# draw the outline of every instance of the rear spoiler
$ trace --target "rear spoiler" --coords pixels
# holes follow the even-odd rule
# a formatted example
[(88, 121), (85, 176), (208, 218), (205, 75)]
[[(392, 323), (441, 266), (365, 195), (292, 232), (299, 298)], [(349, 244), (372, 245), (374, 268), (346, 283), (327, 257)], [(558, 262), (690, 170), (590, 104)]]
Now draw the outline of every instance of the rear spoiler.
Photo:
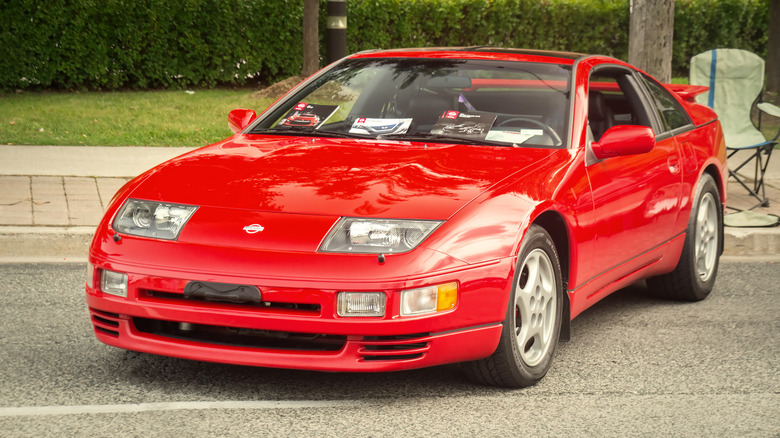
[(695, 103), (695, 97), (699, 95), (708, 91), (710, 87), (698, 85), (676, 84), (664, 84), (665, 87), (679, 96), (685, 101)]

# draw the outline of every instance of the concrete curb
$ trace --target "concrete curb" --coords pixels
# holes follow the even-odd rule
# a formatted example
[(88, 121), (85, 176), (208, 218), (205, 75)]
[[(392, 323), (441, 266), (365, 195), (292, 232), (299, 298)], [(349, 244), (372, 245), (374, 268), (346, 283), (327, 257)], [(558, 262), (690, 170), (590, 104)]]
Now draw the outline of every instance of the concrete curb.
[(5, 226), (0, 228), (0, 263), (49, 262), (86, 262), (89, 246), (95, 231), (95, 227), (43, 227)]
[(726, 227), (724, 234), (724, 255), (735, 256), (772, 256), (780, 254), (780, 233), (778, 233), (777, 227), (767, 228), (736, 228)]

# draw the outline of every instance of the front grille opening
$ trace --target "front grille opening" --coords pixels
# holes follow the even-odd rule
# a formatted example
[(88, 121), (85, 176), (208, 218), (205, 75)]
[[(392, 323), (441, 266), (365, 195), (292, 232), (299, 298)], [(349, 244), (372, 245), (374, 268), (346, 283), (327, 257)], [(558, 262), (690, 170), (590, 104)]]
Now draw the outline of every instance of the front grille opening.
[(257, 304), (251, 303), (238, 304), (200, 298), (188, 298), (183, 295), (184, 294), (150, 290), (142, 290), (142, 296), (161, 299), (194, 302), (206, 302), (226, 305), (256, 307), (273, 309), (292, 310), (319, 314), (321, 309), (320, 304), (292, 303), (275, 302), (263, 301)]
[(346, 336), (300, 333), (207, 325), (176, 322), (134, 317), (132, 322), (138, 331), (165, 337), (204, 343), (232, 346), (273, 349), (313, 351), (340, 351), (346, 343)]

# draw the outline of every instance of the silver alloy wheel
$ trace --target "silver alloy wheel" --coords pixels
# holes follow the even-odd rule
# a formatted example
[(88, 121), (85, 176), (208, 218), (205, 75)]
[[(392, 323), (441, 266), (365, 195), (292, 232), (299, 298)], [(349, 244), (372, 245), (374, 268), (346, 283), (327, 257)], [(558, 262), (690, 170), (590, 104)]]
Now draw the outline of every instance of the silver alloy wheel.
[(699, 277), (702, 282), (708, 281), (713, 274), (718, 250), (718, 217), (717, 204), (714, 199), (712, 193), (707, 192), (702, 197), (699, 204), (696, 221), (695, 244), (695, 260), (697, 272)]
[(537, 366), (546, 355), (552, 344), (552, 335), (554, 331), (556, 322), (557, 292), (556, 277), (549, 257), (545, 251), (537, 248), (528, 254), (523, 263), (518, 280), (515, 297), (515, 331), (517, 339), (517, 346), (523, 362), (528, 366)]

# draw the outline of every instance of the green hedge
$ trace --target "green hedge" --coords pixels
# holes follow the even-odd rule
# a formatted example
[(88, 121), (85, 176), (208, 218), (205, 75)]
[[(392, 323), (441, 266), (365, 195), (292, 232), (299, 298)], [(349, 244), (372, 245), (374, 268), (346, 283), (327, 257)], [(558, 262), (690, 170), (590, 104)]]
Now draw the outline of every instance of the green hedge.
[(770, 0), (675, 0), (675, 16), (673, 56), (673, 71), (679, 76), (688, 76), (689, 62), (691, 57), (704, 51), (716, 48), (738, 48), (748, 50), (757, 54), (766, 60), (768, 35), (769, 9)]
[[(447, 46), (490, 45), (604, 54), (624, 60), (628, 58), (629, 0), (384, 0), (356, 1), (349, 1), (349, 51), (355, 51), (379, 47)], [(766, 58), (770, 0), (676, 0), (673, 51), (673, 73), (678, 76), (687, 76), (690, 57), (703, 51), (720, 47), (743, 48)]]
[[(91, 89), (211, 87), (218, 85), (242, 85), (248, 81), (268, 83), (301, 72), (302, 0), (82, 0), (77, 2), (65, 0), (7, 0), (0, 15), (0, 89), (29, 88)], [(348, 48), (350, 52), (374, 48), (486, 45), (599, 53), (626, 59), (628, 46), (629, 0), (348, 0)], [(673, 74), (686, 77), (690, 56), (715, 47), (740, 47), (766, 56), (769, 0), (676, 0)], [(321, 0), (321, 35), (325, 34), (326, 0)]]
[(538, 49), (576, 51), (607, 54), (626, 58), (628, 44), (628, 0), (371, 0), (349, 2), (349, 49), (354, 51), (375, 47), (453, 46), (490, 45)]
[(114, 89), (123, 87), (142, 88), (203, 86), (209, 87), (221, 84), (242, 84), (250, 74), (269, 79), (280, 78), (300, 68), (301, 60), (300, 47), (302, 12), (299, 0), (82, 0), (78, 1), (58, 0), (7, 0), (0, 13), (0, 88), (24, 88), (33, 85), (58, 88)]

